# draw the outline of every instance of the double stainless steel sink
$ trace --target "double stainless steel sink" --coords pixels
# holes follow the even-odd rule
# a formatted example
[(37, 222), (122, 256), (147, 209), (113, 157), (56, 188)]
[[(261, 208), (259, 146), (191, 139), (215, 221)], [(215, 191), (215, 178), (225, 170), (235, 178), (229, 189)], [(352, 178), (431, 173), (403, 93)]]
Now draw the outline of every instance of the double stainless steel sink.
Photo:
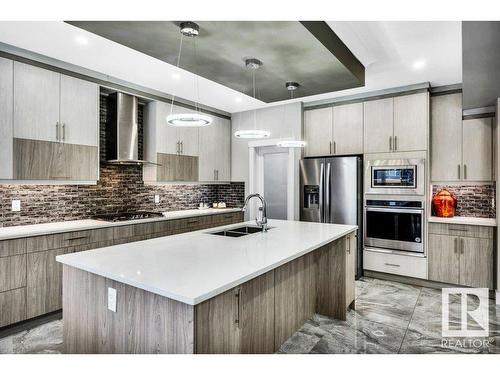
[[(225, 230), (216, 232), (210, 232), (210, 234), (229, 237), (240, 237), (255, 233), (262, 232), (262, 228), (261, 227), (251, 226), (241, 226), (243, 227), (238, 227)], [(271, 229), (268, 226), (268, 230)]]

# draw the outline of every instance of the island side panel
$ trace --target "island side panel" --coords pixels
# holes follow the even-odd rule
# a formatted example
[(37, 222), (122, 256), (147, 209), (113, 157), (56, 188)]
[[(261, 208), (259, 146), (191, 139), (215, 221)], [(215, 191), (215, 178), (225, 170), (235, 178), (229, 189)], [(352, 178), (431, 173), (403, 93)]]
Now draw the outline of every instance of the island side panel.
[(317, 289), (316, 312), (320, 314), (342, 320), (346, 320), (347, 308), (354, 301), (354, 270), (348, 270), (348, 267), (354, 268), (354, 250), (351, 250), (352, 245), (351, 234), (322, 247), (316, 253), (317, 275)]
[[(68, 266), (63, 266), (63, 330), (64, 352), (69, 353), (194, 353), (194, 310), (193, 306), (169, 299), (146, 291)], [(117, 290), (117, 312), (110, 311), (107, 307), (108, 286)]]
[(313, 316), (315, 312), (316, 298), (316, 272), (315, 255), (318, 250), (316, 250), (275, 269), (275, 350), (279, 349), (281, 345), (301, 327), (305, 321)]

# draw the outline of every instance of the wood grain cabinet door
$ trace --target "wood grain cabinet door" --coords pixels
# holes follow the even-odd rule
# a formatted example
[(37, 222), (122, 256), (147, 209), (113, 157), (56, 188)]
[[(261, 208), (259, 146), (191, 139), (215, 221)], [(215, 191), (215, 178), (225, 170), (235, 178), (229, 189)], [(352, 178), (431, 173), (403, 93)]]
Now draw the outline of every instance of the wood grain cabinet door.
[(428, 275), (430, 280), (454, 284), (459, 284), (459, 262), (460, 256), (459, 251), (460, 241), (460, 237), (434, 234), (430, 234), (428, 244)]
[(392, 97), (384, 99), (369, 101), (363, 103), (364, 109), (364, 153), (370, 153), (388, 152), (392, 151), (394, 114), (393, 108), (394, 102)]
[(492, 118), (481, 118), (477, 119), (463, 120), (463, 179), (471, 181), (492, 181), (492, 167), (493, 157), (492, 150), (493, 142), (492, 137), (493, 133)]
[(334, 143), (332, 152), (337, 155), (362, 154), (363, 152), (363, 103), (356, 103), (352, 104), (342, 105), (333, 107), (333, 139)]
[(462, 93), (457, 94), (443, 95), (432, 97), (431, 102), (431, 162), (431, 181), (458, 181), (461, 177), (460, 167), (462, 163)]
[(86, 81), (65, 75), (61, 75), (61, 83), (60, 88), (61, 92), (60, 107), (61, 139), (64, 142), (74, 144), (92, 146), (98, 147), (99, 123), (99, 86), (95, 83)]
[(13, 143), (12, 141), (13, 135), (13, 61), (4, 58), (0, 58), (0, 161), (0, 179), (13, 179)]
[(27, 255), (27, 319), (48, 313), (62, 308), (62, 267), (60, 263), (56, 262), (56, 256), (66, 253), (64, 249), (53, 250), (31, 253)]
[(14, 137), (27, 139), (47, 141), (59, 141), (60, 131), (59, 125), (60, 105), (60, 74), (58, 73), (16, 61), (14, 64)]
[(333, 126), (333, 114), (332, 107), (316, 109), (305, 111), (304, 114), (304, 121), (305, 139), (307, 144), (305, 148), (305, 156), (323, 156), (331, 154), (331, 147)]
[(429, 96), (428, 92), (399, 96), (394, 98), (394, 145), (393, 150), (398, 152), (405, 151), (419, 151), (428, 149), (429, 125)]
[(482, 288), (493, 288), (493, 267), (494, 263), (493, 252), (493, 240), (487, 239), (463, 237), (460, 240), (460, 285)]

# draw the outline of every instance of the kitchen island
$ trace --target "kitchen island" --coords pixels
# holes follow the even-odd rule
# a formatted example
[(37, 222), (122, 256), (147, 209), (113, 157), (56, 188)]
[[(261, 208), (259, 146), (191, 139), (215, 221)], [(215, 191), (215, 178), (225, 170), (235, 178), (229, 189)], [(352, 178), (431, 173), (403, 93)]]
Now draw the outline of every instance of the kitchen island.
[[(64, 345), (66, 353), (272, 353), (315, 312), (345, 320), (347, 307), (353, 306), (356, 238), (357, 226), (270, 220), (268, 233), (259, 232), (239, 237), (220, 236), (212, 233), (254, 224), (249, 222), (172, 236), (164, 237), (60, 256), (56, 259), (63, 264), (63, 301)], [(116, 305), (113, 301), (113, 290), (116, 290)]]

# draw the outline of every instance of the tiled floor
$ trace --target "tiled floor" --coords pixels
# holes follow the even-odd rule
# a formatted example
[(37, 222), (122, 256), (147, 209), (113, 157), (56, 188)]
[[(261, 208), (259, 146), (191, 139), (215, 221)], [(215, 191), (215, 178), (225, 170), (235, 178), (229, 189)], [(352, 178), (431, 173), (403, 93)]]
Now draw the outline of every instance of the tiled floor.
[[(500, 307), (491, 300), (489, 305), (490, 335), (485, 344), (482, 339), (471, 341), (454, 338), (450, 339), (453, 345), (443, 346), (441, 334), (441, 290), (418, 287), (375, 279), (364, 278), (356, 283), (356, 309), (349, 312), (347, 321), (341, 321), (318, 315), (309, 320), (290, 338), (280, 348), (279, 353), (440, 353), (444, 352), (455, 353), (500, 353)], [(0, 353), (60, 353), (62, 349), (62, 320), (55, 321), (0, 339)], [(459, 299), (450, 301), (449, 307), (452, 325), (457, 320), (453, 317), (459, 317)]]

